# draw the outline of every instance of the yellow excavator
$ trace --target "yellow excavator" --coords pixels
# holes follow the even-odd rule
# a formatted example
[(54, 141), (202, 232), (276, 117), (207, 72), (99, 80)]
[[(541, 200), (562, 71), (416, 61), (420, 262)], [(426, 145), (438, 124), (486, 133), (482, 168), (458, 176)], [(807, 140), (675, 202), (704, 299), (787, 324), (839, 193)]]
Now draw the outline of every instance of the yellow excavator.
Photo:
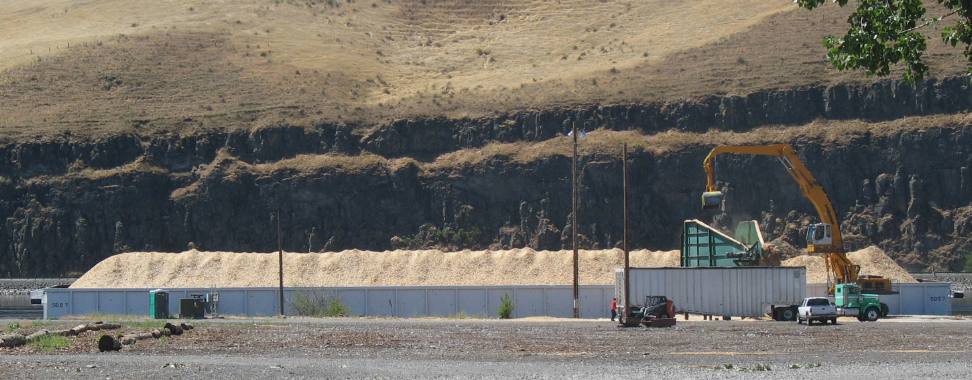
[(890, 279), (877, 276), (859, 276), (860, 266), (852, 263), (847, 257), (842, 240), (839, 220), (826, 192), (802, 162), (790, 144), (750, 145), (727, 145), (715, 147), (706, 157), (703, 164), (707, 177), (706, 191), (702, 194), (702, 204), (704, 209), (719, 208), (722, 202), (723, 194), (716, 186), (715, 177), (715, 157), (721, 154), (738, 154), (772, 156), (778, 159), (792, 178), (797, 182), (802, 193), (813, 205), (819, 216), (820, 222), (809, 226), (806, 237), (808, 253), (824, 255), (827, 267), (834, 281), (828, 285), (828, 293), (834, 294), (835, 284), (857, 283), (863, 291), (874, 293), (892, 293)]

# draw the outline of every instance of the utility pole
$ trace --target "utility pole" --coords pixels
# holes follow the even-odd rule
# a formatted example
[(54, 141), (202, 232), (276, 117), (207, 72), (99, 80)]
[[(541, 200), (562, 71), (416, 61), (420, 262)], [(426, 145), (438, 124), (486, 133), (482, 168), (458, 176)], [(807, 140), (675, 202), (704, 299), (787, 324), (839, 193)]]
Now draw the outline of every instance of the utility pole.
[(577, 191), (577, 161), (578, 135), (575, 121), (572, 125), (573, 148), (571, 172), (572, 201), (571, 226), (572, 238), (573, 260), (573, 318), (580, 318), (579, 299), (579, 264), (578, 266), (579, 257), (577, 243), (577, 218), (578, 220), (577, 205), (578, 200)]
[(627, 324), (627, 319), (629, 315), (630, 305), (630, 266), (628, 240), (629, 236), (628, 227), (629, 220), (628, 219), (628, 179), (627, 144), (624, 142), (622, 153), (623, 189), (623, 232), (622, 245), (624, 257), (624, 298), (623, 323)]
[(276, 228), (278, 252), (278, 268), (279, 290), (279, 314), (281, 317), (285, 315), (284, 309), (283, 263), (282, 238), (280, 216), (279, 206), (276, 211)]

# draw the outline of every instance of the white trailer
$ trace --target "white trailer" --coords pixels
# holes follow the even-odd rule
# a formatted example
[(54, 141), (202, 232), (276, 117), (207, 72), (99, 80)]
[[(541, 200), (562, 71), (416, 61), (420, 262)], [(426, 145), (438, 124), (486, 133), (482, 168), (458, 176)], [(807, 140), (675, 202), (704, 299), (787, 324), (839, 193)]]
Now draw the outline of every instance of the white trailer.
[[(776, 317), (784, 312), (792, 312), (795, 318), (796, 307), (806, 297), (806, 269), (802, 267), (697, 267), (693, 268), (630, 268), (631, 277), (630, 286), (632, 306), (642, 304), (646, 296), (664, 296), (673, 301), (676, 312), (720, 316), (756, 317), (768, 314)], [(624, 269), (616, 269), (615, 292), (619, 305), (624, 305)]]

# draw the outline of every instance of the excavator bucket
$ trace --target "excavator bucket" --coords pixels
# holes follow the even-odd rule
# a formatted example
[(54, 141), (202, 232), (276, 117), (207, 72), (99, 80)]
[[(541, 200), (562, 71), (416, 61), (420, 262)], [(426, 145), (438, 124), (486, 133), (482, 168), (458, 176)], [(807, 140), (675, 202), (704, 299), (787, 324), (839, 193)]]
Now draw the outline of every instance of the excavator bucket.
[(703, 209), (712, 209), (719, 208), (721, 205), (723, 197), (723, 193), (719, 191), (715, 191), (711, 192), (704, 192), (701, 197)]

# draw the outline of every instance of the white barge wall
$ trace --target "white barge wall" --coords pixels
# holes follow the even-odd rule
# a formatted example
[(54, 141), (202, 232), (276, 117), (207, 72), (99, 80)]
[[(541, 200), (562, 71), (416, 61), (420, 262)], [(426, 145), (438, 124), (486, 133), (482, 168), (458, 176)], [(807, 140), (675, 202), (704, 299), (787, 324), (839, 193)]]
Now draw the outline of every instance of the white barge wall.
[[(503, 295), (510, 295), (514, 304), (513, 317), (545, 316), (568, 317), (573, 316), (573, 292), (571, 286), (437, 286), (433, 287), (346, 287), (324, 288), (285, 288), (285, 314), (297, 315), (292, 303), (296, 294), (303, 294), (311, 298), (315, 296), (329, 300), (337, 297), (349, 311), (349, 316), (432, 317), (445, 317), (463, 314), (472, 317), (495, 318)], [(42, 298), (45, 320), (90, 314), (129, 315), (149, 316), (149, 289), (88, 289), (50, 288), (45, 290)], [(216, 290), (219, 294), (218, 313), (222, 315), (251, 316), (273, 316), (279, 313), (278, 288), (225, 288)], [(580, 286), (580, 311), (583, 318), (609, 318), (609, 307), (614, 288), (609, 285)], [(180, 314), (179, 300), (193, 295), (211, 293), (214, 289), (181, 289), (169, 289), (169, 310), (172, 315)]]
[[(666, 296), (673, 301), (676, 312), (724, 316), (755, 317), (768, 313), (770, 305), (796, 305), (801, 303), (806, 293), (806, 270), (802, 267), (700, 267), (698, 268), (630, 268), (631, 282), (632, 304), (637, 305), (644, 302), (645, 296)], [(617, 269), (615, 291), (618, 297), (619, 303), (623, 305), (624, 269)]]
[[(879, 294), (880, 301), (888, 305), (890, 315), (952, 315), (952, 311), (951, 284), (946, 282), (923, 282), (921, 283), (892, 283), (892, 289), (897, 294)], [(827, 297), (827, 284), (809, 284), (807, 291), (808, 296)]]

